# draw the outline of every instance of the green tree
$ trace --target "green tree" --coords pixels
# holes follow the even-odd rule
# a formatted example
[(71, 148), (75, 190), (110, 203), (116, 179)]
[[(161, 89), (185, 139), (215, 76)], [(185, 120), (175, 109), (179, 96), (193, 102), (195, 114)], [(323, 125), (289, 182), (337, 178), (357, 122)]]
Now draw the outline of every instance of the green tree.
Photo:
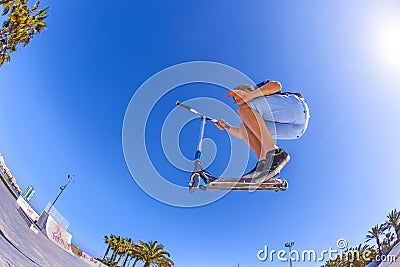
[(367, 245), (362, 246), (361, 243), (358, 247), (352, 248), (347, 249), (343, 254), (338, 256), (334, 259), (327, 261), (323, 267), (363, 267), (371, 262), (376, 259), (377, 252), (373, 249)]
[(174, 262), (171, 259), (167, 258), (163, 258), (155, 262), (156, 266), (159, 267), (172, 267), (174, 266)]
[(399, 212), (395, 209), (396, 210), (392, 210), (387, 216), (387, 219), (386, 224), (388, 227), (393, 229), (397, 237), (396, 242), (399, 242), (400, 240), (400, 212)]
[(111, 233), (110, 237), (106, 236), (104, 236), (104, 242), (107, 244), (107, 248), (103, 257), (102, 260), (105, 261), (107, 256), (108, 256), (109, 252), (111, 248), (112, 243), (112, 239), (116, 236), (112, 234)]
[(376, 258), (376, 251), (371, 248), (367, 245), (362, 246), (361, 244), (357, 247), (353, 248), (349, 248), (345, 253), (343, 258), (342, 259), (344, 266), (359, 267), (363, 267), (368, 264)]
[(386, 232), (388, 233), (384, 233), (384, 237), (385, 237), (382, 245), (383, 247), (383, 253), (384, 253), (389, 250), (390, 250), (393, 244), (392, 241), (394, 241), (395, 237), (394, 233), (390, 232)]
[(36, 1), (32, 8), (28, 8), (27, 0), (0, 0), (0, 3), (2, 7), (2, 15), (8, 17), (3, 23), (0, 33), (0, 67), (6, 62), (10, 62), (11, 58), (9, 53), (16, 52), (18, 44), (23, 44), (24, 48), (28, 45), (34, 36), (42, 31), (46, 26), (45, 20), (48, 16), (47, 14), (50, 7), (49, 6), (43, 9), (39, 10), (40, 0)]
[(377, 245), (377, 250), (380, 256), (382, 255), (382, 247), (380, 239), (380, 237), (386, 229), (386, 226), (382, 224), (381, 225), (377, 225), (375, 226), (370, 230), (369, 230), (367, 235), (366, 236), (366, 242), (368, 242), (374, 239)]
[(139, 260), (143, 261), (143, 259), (142, 255), (144, 255), (144, 251), (143, 253), (141, 246), (137, 245), (138, 244), (133, 244), (128, 251), (128, 255), (132, 258), (136, 259), (135, 260), (132, 266), (133, 267), (135, 267), (137, 263)]
[(123, 238), (119, 237), (121, 236), (116, 236), (116, 237), (112, 239), (111, 243), (111, 247), (113, 250), (113, 251), (112, 255), (110, 259), (110, 263), (113, 263), (115, 261), (120, 249), (121, 243), (123, 242)]
[(124, 261), (122, 265), (124, 267), (125, 267), (130, 257), (131, 258), (135, 258), (132, 255), (134, 254), (130, 251), (134, 250), (134, 249), (136, 245), (130, 238), (129, 241), (126, 252), (126, 256)]
[(140, 260), (141, 260), (145, 263), (143, 267), (148, 267), (152, 266), (157, 267), (167, 267), (172, 266), (174, 265), (173, 261), (169, 259), (170, 255), (170, 253), (165, 250), (163, 245), (159, 243), (156, 241), (150, 241), (147, 243), (145, 243), (139, 240), (138, 249), (139, 254), (140, 252)]
[(321, 267), (343, 267), (344, 265), (344, 263), (343, 263), (341, 258), (338, 256), (334, 259), (330, 259), (330, 260), (326, 262), (326, 264)]
[(127, 254), (129, 247), (130, 242), (131, 244), (131, 239), (129, 238), (122, 238), (122, 239), (119, 246), (118, 247), (118, 253), (119, 257), (117, 261), (117, 265), (119, 265), (119, 263), (124, 256), (125, 255)]

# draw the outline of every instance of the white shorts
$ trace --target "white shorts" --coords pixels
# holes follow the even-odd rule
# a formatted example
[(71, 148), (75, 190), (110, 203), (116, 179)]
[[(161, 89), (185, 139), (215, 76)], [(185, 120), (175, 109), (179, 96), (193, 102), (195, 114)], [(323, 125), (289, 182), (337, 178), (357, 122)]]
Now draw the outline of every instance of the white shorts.
[(293, 94), (275, 94), (267, 96), (255, 98), (247, 102), (251, 108), (259, 113), (265, 121), (266, 125), (274, 139), (297, 139), (303, 135), (307, 128), (310, 115), (308, 106), (306, 102), (303, 98)]

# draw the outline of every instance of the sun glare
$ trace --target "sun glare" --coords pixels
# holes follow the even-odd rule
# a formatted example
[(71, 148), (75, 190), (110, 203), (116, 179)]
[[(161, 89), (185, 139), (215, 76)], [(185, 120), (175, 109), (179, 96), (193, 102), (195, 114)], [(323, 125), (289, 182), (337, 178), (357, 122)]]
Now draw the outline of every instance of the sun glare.
[(375, 31), (372, 32), (372, 39), (376, 42), (375, 46), (377, 50), (376, 55), (381, 62), (381, 63), (385, 65), (380, 67), (388, 68), (400, 75), (400, 16), (396, 16), (391, 12), (394, 10), (390, 11), (382, 12), (377, 18), (377, 22), (376, 26)]
[(382, 54), (385, 60), (391, 65), (395, 65), (399, 68), (400, 60), (400, 21), (397, 17), (396, 20), (392, 20), (388, 21), (384, 28), (383, 27), (380, 40), (382, 47)]

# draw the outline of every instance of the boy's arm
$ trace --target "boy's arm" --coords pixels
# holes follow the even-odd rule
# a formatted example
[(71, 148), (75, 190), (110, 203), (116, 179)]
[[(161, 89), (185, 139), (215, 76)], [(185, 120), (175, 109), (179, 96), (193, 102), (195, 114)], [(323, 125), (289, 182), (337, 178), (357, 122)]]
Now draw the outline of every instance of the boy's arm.
[(244, 100), (245, 102), (253, 99), (257, 97), (263, 96), (267, 96), (275, 93), (280, 91), (282, 87), (279, 81), (272, 81), (265, 84), (259, 88), (255, 90), (250, 92), (246, 95)]
[(272, 81), (265, 84), (253, 91), (247, 92), (239, 90), (233, 90), (229, 91), (227, 97), (234, 97), (235, 99), (234, 104), (239, 104), (239, 105), (258, 97), (267, 96), (275, 93), (280, 91), (282, 87), (280, 83), (276, 81)]
[(239, 131), (239, 129), (240, 128), (231, 126), (230, 128), (226, 128), (227, 131), (232, 135), (240, 139), (242, 139), (242, 137)]
[(242, 139), (242, 137), (239, 131), (239, 128), (231, 126), (230, 124), (223, 120), (220, 120), (214, 124), (221, 130), (226, 130), (232, 135), (240, 139)]

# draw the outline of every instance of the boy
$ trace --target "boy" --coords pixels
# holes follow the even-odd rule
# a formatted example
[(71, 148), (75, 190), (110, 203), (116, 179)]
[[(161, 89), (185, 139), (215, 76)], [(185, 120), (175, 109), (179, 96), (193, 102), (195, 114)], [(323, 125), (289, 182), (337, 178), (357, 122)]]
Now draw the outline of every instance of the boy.
[(222, 119), (215, 123), (218, 128), (222, 130), (226, 129), (232, 135), (243, 140), (256, 155), (259, 160), (254, 168), (248, 173), (242, 176), (244, 178), (253, 178), (259, 183), (264, 182), (276, 176), (289, 161), (290, 157), (284, 150), (276, 145), (274, 139), (296, 139), (303, 135), (307, 128), (310, 115), (308, 107), (302, 95), (298, 93), (281, 92), (282, 85), (278, 82), (268, 80), (258, 84), (254, 87), (247, 85), (239, 85), (229, 92), (227, 96), (234, 98), (234, 104), (239, 105), (237, 112), (243, 123), (238, 127), (234, 127)]

